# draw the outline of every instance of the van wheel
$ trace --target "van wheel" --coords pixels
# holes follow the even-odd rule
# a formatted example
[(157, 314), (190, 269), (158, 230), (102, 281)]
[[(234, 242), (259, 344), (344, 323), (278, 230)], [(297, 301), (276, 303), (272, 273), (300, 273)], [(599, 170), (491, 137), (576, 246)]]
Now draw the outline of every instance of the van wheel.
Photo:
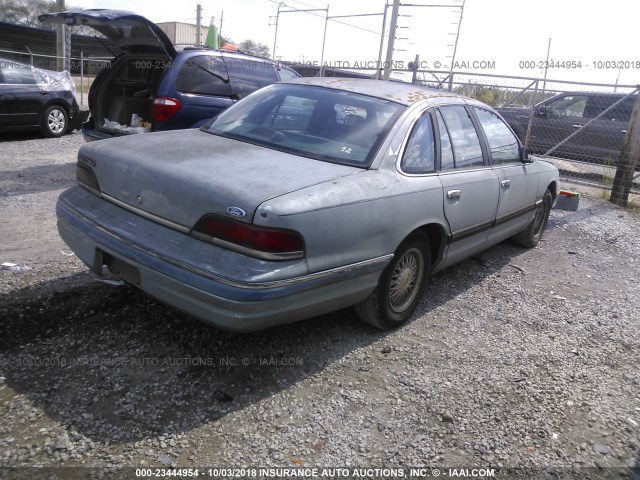
[(396, 328), (404, 324), (415, 310), (423, 295), (430, 275), (431, 265), (430, 247), (428, 239), (423, 235), (414, 235), (405, 240), (395, 253), (392, 261), (387, 267), (381, 276), (378, 286), (370, 296), (355, 306), (356, 312), (361, 319), (371, 325), (384, 330)]
[(55, 105), (45, 109), (42, 126), (42, 133), (48, 137), (60, 137), (66, 133), (68, 126), (68, 118), (64, 109), (59, 106)]
[(543, 234), (546, 227), (553, 201), (553, 197), (550, 191), (547, 189), (543, 197), (542, 201), (537, 207), (535, 216), (531, 223), (521, 232), (512, 237), (513, 241), (521, 246), (531, 248), (536, 246), (539, 242)]

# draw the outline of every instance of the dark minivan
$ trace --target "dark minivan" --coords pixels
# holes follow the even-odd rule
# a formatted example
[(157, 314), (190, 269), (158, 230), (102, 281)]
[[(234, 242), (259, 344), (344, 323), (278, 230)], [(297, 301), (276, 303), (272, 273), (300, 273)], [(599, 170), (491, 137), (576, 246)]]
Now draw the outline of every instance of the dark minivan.
[(126, 134), (200, 127), (213, 117), (236, 101), (262, 87), (275, 82), (300, 77), (295, 71), (270, 59), (203, 48), (187, 48), (178, 52), (163, 30), (145, 18), (127, 11), (97, 9), (72, 11), (42, 15), (38, 18), (45, 23), (59, 23), (90, 26), (112, 41), (121, 51), (95, 79), (89, 93), (89, 106), (91, 117), (83, 126), (83, 132), (88, 141)]
[[(549, 155), (600, 164), (611, 165), (615, 164), (621, 152), (634, 104), (638, 96), (619, 93), (587, 92), (567, 92), (552, 97), (534, 106), (528, 149), (535, 153), (545, 153), (566, 139), (568, 140)], [(511, 126), (524, 143), (531, 112), (529, 108), (499, 108), (497, 110)], [(578, 133), (569, 139), (574, 132)]]

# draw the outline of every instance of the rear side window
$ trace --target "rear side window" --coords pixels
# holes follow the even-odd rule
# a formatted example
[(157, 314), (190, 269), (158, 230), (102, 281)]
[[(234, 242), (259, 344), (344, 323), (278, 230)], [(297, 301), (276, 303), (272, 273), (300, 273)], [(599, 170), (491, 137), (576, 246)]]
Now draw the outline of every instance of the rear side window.
[(494, 113), (484, 109), (474, 107), (478, 119), (485, 133), (490, 150), (493, 164), (500, 164), (514, 162), (520, 163), (520, 154), (518, 141), (515, 136), (503, 121)]
[(286, 81), (291, 80), (298, 78), (299, 78), (299, 75), (293, 70), (289, 68), (282, 66), (279, 70), (279, 74), (280, 80)]
[(183, 93), (189, 93), (216, 96), (231, 96), (231, 91), (229, 77), (223, 60), (219, 57), (204, 55), (191, 58), (184, 63), (179, 72), (176, 83), (176, 89)]
[(425, 113), (415, 124), (410, 134), (401, 163), (401, 168), (403, 172), (417, 174), (430, 172), (434, 170), (435, 162), (435, 140), (432, 121), (429, 113)]
[(275, 67), (271, 63), (242, 58), (232, 58), (226, 57), (224, 61), (228, 70), (233, 92), (241, 99), (256, 90), (279, 80)]
[(622, 102), (605, 113), (601, 119), (610, 121), (621, 122), (627, 124), (630, 120), (636, 98), (637, 97), (633, 96), (622, 101)]
[(440, 109), (445, 124), (450, 137), (454, 156), (454, 168), (463, 168), (484, 165), (484, 162), (480, 142), (474, 126), (464, 106), (449, 106)]

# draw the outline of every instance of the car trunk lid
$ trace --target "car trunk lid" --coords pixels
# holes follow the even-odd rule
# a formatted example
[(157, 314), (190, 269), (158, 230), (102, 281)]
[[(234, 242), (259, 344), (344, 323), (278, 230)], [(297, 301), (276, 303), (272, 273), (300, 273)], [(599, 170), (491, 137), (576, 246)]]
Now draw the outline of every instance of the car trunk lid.
[(196, 130), (188, 130), (119, 137), (112, 140), (95, 142), (83, 146), (79, 153), (79, 161), (91, 167), (95, 172), (101, 191), (106, 197), (126, 208), (133, 209), (190, 230), (203, 215), (214, 213), (250, 223), (257, 207), (267, 200), (314, 185), (364, 171), (359, 168), (329, 163), (298, 156)]

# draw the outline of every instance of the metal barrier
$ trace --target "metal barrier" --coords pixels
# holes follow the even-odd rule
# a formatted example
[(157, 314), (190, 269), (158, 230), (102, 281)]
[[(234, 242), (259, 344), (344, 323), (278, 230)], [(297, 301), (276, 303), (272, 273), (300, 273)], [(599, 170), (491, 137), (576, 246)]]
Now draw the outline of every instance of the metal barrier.
[(441, 89), (447, 89), (482, 101), (495, 107), (515, 131), (529, 151), (556, 165), (565, 180), (606, 189), (614, 188), (616, 175), (623, 169), (629, 177), (629, 192), (640, 193), (640, 166), (636, 157), (631, 153), (633, 140), (628, 138), (640, 87), (635, 85), (623, 85), (601, 84), (511, 76), (500, 76), (480, 73), (423, 71), (421, 75), (412, 74), (417, 83)]
[[(96, 75), (103, 69), (110, 65), (111, 58), (103, 57), (85, 57), (81, 50), (79, 57), (71, 57), (70, 62), (72, 76), (76, 85), (76, 91), (78, 98), (78, 102), (82, 107), (86, 102), (86, 97), (92, 82)], [(27, 51), (20, 51), (0, 49), (0, 57), (4, 57), (30, 65), (34, 67), (49, 70), (56, 70), (58, 56), (33, 53), (26, 48)]]

